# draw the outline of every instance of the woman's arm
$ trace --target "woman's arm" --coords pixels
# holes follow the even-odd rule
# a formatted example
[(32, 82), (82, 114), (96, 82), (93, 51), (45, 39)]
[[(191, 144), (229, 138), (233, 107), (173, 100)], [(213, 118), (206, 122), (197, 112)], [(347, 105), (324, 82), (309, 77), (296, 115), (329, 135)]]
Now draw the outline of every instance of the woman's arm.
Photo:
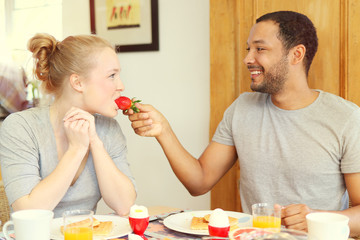
[(133, 184), (129, 178), (122, 172), (118, 168), (113, 161), (106, 150), (103, 143), (99, 138), (95, 138), (95, 139), (91, 141), (90, 148), (93, 156), (93, 160), (100, 189), (102, 197), (107, 205), (111, 208), (118, 214), (122, 216), (128, 214), (131, 206), (134, 204), (136, 197), (136, 193), (135, 188)]
[[(95, 124), (95, 120), (94, 116), (80, 109), (76, 109), (65, 118), (73, 121), (85, 120), (89, 125), (87, 130), (90, 148), (92, 155), (97, 178), (101, 194), (106, 204), (115, 211), (118, 215), (124, 215), (128, 214), (130, 207), (134, 204), (136, 197), (135, 187), (131, 181), (114, 162), (105, 148), (104, 144), (99, 137), (96, 131)], [(114, 155), (119, 158), (118, 161), (123, 161), (119, 164), (127, 164), (125, 156), (126, 152), (118, 152)], [(118, 136), (110, 131), (118, 131), (118, 128), (109, 130), (108, 138), (117, 138)], [(117, 141), (122, 141), (122, 139), (112, 139), (113, 144), (121, 144)]]
[(67, 143), (68, 147), (63, 156), (62, 156), (53, 172), (43, 179), (32, 189), (31, 193), (18, 199), (13, 202), (12, 206), (15, 211), (23, 209), (36, 208), (53, 210), (61, 200), (66, 193), (73, 180), (80, 166), (86, 155), (88, 151), (89, 141), (88, 133), (89, 123), (83, 120), (77, 121), (65, 121), (64, 124), (65, 132), (68, 140)]
[(20, 198), (13, 202), (12, 207), (15, 211), (25, 209), (32, 209), (36, 208), (41, 209), (46, 209), (53, 210), (58, 204), (66, 193), (74, 178), (83, 158), (85, 156), (87, 149), (80, 150), (78, 149), (70, 148), (64, 155), (55, 169), (52, 173), (42, 180), (32, 189), (31, 193)]

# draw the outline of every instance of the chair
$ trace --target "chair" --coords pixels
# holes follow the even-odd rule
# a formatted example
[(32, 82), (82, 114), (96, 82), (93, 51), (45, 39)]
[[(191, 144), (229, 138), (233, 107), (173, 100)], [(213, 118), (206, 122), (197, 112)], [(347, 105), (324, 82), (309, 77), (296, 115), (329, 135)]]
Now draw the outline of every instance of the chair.
[(10, 218), (10, 209), (7, 197), (6, 196), (4, 187), (3, 182), (4, 181), (0, 181), (0, 218), (1, 222), (0, 229), (2, 229), (2, 227)]

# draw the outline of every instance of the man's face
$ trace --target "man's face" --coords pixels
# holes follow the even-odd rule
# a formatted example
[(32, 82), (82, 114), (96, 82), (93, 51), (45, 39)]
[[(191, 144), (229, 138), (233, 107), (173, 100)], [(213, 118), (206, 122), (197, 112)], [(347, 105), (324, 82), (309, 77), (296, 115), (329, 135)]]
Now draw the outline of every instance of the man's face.
[(278, 26), (272, 21), (265, 21), (255, 24), (251, 29), (247, 43), (248, 45), (248, 53), (244, 60), (244, 62), (247, 66), (251, 74), (251, 89), (254, 91), (272, 94), (277, 94), (282, 90), (288, 76), (289, 67), (288, 62), (287, 55), (284, 50), (282, 42), (278, 39), (277, 35), (279, 30)]

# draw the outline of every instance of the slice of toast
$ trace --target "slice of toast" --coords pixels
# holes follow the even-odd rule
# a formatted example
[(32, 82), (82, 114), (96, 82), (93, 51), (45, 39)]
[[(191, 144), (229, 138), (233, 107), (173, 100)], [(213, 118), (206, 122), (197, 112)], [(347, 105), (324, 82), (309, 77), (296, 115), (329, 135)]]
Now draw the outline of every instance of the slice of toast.
[(100, 222), (100, 224), (94, 227), (93, 228), (93, 234), (96, 235), (107, 235), (112, 231), (113, 227), (113, 222), (111, 221), (107, 221), (103, 222)]
[(99, 225), (100, 225), (101, 222), (97, 219), (93, 217), (93, 227), (95, 227)]
[[(208, 225), (210, 217), (210, 214), (208, 214), (203, 217), (193, 217), (192, 220), (190, 228), (193, 230), (206, 230), (208, 229)], [(233, 217), (229, 217), (231, 216), (227, 217), (229, 218), (230, 227), (233, 228), (237, 225), (238, 219)]]
[(190, 228), (193, 230), (204, 230), (208, 229), (208, 222), (202, 217), (193, 217), (192, 219)]
[[(238, 219), (230, 216), (228, 216), (229, 220), (230, 227), (231, 226), (236, 225), (238, 223)], [(209, 222), (210, 216), (210, 214), (208, 214), (204, 216), (205, 221), (208, 222)]]
[[(102, 222), (97, 219), (93, 217), (93, 234), (96, 235), (106, 235), (110, 233), (112, 231), (113, 227), (113, 223), (110, 221)], [(85, 219), (87, 220), (84, 220), (72, 223), (67, 226), (69, 227), (88, 227), (90, 223), (90, 219)], [(60, 229), (61, 233), (64, 233), (64, 226), (61, 226)]]

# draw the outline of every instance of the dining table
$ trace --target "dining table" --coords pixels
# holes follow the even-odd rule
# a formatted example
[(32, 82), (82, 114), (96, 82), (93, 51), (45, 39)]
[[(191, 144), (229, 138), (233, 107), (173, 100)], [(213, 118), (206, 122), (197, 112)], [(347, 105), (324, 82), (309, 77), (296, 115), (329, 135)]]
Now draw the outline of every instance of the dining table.
[[(198, 240), (202, 240), (208, 236), (201, 234), (202, 235), (197, 234), (193, 234), (172, 229), (165, 226), (164, 221), (166, 218), (170, 216), (188, 212), (192, 213), (193, 211), (189, 209), (182, 209), (174, 207), (162, 206), (152, 206), (148, 208), (148, 212), (150, 217), (148, 226), (144, 234), (148, 240), (156, 239), (167, 240), (184, 240), (186, 239), (191, 240), (193, 239)], [(122, 236), (114, 238), (104, 238), (100, 240), (120, 239), (123, 240), (128, 240), (128, 234)], [(5, 240), (4, 236), (2, 232), (0, 232), (0, 240)], [(114, 213), (108, 213), (109, 216), (114, 216)], [(355, 239), (349, 238), (349, 240), (353, 240)]]
[[(175, 231), (169, 229), (164, 226), (163, 221), (167, 216), (187, 211), (182, 209), (173, 207), (161, 206), (153, 206), (148, 208), (148, 212), (150, 217), (149, 224), (146, 230), (145, 235), (149, 240), (154, 239), (171, 239), (169, 240), (176, 239), (201, 239), (201, 237), (195, 235), (191, 235)], [(121, 237), (114, 238), (112, 239), (117, 239), (128, 240), (128, 235), (125, 235)], [(0, 232), (0, 240), (6, 240), (1, 229)], [(107, 215), (112, 216), (115, 214), (113, 213), (107, 213)], [(104, 238), (104, 240), (111, 240), (108, 238)], [(12, 233), (11, 236), (15, 236)]]
[[(163, 220), (170, 215), (188, 211), (190, 212), (193, 210), (186, 210), (172, 207), (160, 206), (148, 207), (149, 215), (156, 219), (149, 222), (149, 225), (144, 235), (149, 239), (173, 240), (178, 239), (190, 239), (188, 240), (194, 239), (201, 240), (209, 236), (195, 235), (184, 233), (167, 228), (163, 223)], [(127, 236), (118, 239), (128, 240)], [(348, 240), (356, 240), (358, 239), (348, 238)]]

